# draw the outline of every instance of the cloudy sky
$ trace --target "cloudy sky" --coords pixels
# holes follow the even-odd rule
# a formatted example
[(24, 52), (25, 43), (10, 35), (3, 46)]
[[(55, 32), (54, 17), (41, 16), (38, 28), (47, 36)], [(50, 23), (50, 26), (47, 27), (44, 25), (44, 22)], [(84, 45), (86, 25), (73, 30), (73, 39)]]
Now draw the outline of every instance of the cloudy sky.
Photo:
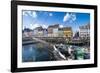
[(86, 13), (79, 13), (65, 12), (52, 12), (48, 11), (50, 12), (44, 11), (34, 11), (26, 10), (28, 11), (24, 10), (22, 12), (23, 21), (22, 19), (23, 23), (23, 29), (26, 28), (34, 29), (35, 28), (41, 26), (44, 28), (46, 28), (50, 25), (58, 24), (61, 26), (59, 27), (64, 27), (71, 26), (73, 30), (74, 31), (78, 30), (79, 26), (85, 25), (90, 22), (90, 14)]

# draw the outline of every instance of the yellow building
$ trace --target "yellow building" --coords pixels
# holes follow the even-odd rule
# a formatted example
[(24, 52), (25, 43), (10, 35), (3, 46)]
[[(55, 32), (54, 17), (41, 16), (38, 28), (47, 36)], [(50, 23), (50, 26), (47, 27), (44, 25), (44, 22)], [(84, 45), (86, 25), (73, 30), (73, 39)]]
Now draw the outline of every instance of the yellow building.
[(66, 39), (71, 39), (73, 34), (72, 29), (71, 27), (65, 27), (63, 31), (64, 31), (64, 37), (68, 38)]

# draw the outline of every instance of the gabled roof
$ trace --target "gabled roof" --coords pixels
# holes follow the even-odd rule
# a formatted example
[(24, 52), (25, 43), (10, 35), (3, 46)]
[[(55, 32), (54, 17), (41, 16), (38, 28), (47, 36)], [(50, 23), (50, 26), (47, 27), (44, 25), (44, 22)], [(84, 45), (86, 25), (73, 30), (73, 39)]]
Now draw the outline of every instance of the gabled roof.
[(59, 24), (54, 24), (56, 25), (51, 25), (47, 28), (59, 28)]

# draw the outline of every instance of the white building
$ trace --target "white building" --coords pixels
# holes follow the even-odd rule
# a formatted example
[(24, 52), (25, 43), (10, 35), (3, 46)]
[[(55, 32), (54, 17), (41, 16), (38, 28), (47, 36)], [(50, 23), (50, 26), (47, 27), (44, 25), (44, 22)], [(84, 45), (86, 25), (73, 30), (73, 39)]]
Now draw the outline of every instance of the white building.
[(80, 26), (79, 29), (79, 37), (82, 39), (90, 39), (90, 24), (88, 24), (84, 26)]
[(58, 34), (59, 24), (54, 24), (56, 25), (52, 25), (48, 27), (48, 37), (58, 37)]

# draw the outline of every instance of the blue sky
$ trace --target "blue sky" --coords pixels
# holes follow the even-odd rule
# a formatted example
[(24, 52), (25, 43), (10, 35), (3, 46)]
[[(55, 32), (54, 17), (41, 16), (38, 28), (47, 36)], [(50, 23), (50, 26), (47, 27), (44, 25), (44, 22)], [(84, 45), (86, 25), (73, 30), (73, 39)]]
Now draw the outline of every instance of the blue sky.
[(65, 12), (57, 12), (43, 11), (34, 11), (26, 10), (28, 11), (24, 10), (22, 11), (23, 21), (23, 29), (26, 28), (34, 29), (35, 28), (41, 26), (44, 28), (46, 28), (50, 25), (59, 24), (61, 28), (62, 27), (66, 27), (69, 26), (67, 27), (71, 26), (73, 30), (73, 31), (77, 31), (79, 27), (80, 26), (85, 25), (89, 23), (90, 23), (90, 14), (88, 13), (79, 13)]

